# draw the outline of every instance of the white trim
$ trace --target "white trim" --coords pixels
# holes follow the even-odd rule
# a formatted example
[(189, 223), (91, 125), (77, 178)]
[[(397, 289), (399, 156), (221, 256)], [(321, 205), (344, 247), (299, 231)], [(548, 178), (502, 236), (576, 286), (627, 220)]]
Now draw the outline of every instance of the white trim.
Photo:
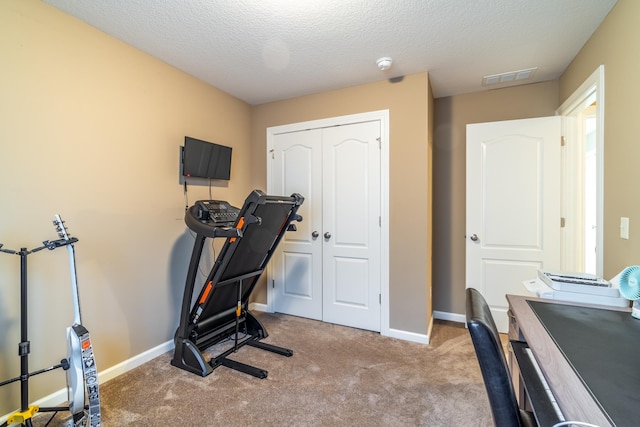
[[(414, 333), (401, 330), (393, 329), (388, 329), (388, 333), (384, 334), (381, 333), (381, 336), (386, 336), (399, 339), (425, 344), (429, 344), (432, 330), (433, 326), (433, 318), (429, 326), (427, 335)], [(274, 313), (267, 310), (268, 305), (259, 303), (250, 303), (250, 310), (255, 311), (269, 312)], [(442, 312), (434, 312), (434, 316), (434, 318), (438, 318), (435, 313), (440, 313)], [(461, 320), (455, 319), (445, 319), (448, 320), (460, 321)], [(441, 313), (446, 315), (447, 313)], [(457, 314), (452, 316), (458, 316)], [(465, 322), (462, 319), (461, 322)]]
[(450, 321), (461, 323), (466, 323), (466, 315), (464, 314), (451, 313), (439, 311), (434, 311), (433, 313), (433, 317), (434, 319)]
[[(46, 407), (55, 407), (63, 405), (67, 400), (67, 389), (65, 388), (55, 392), (36, 401), (29, 403), (29, 406)], [(15, 411), (4, 415), (0, 418), (0, 424), (6, 422), (9, 417), (15, 413)], [(33, 417), (37, 416), (37, 414)], [(19, 409), (16, 410), (19, 411)]]
[(253, 302), (249, 304), (249, 310), (262, 312), (273, 313), (273, 311), (269, 311), (269, 307), (268, 304), (265, 304)]
[[(98, 373), (99, 386), (112, 379), (129, 371), (173, 349), (174, 347), (174, 341), (170, 340), (107, 369)], [(55, 407), (64, 404), (67, 400), (67, 389), (63, 388), (44, 397), (30, 404), (31, 406), (46, 407)], [(0, 424), (5, 422), (15, 411), (0, 417)]]
[[(393, 329), (388, 329), (388, 333), (384, 334), (381, 333), (381, 336), (386, 336), (403, 340), (408, 341), (415, 342), (423, 344), (429, 344), (433, 326), (433, 318), (429, 326), (427, 335), (414, 333), (401, 330)], [(250, 310), (254, 311), (258, 311), (269, 312), (267, 309), (268, 305), (259, 303), (250, 303)], [(441, 312), (434, 312), (434, 317), (434, 318), (438, 318), (435, 314)], [(442, 313), (446, 315), (448, 313)], [(446, 319), (449, 320), (454, 320), (452, 319)]]
[(384, 335), (389, 337), (422, 344), (429, 344), (430, 339), (429, 335), (421, 334), (405, 331), (394, 329), (389, 329), (387, 334)]
[[(596, 169), (597, 179), (597, 193), (596, 197), (597, 211), (597, 250), (596, 269), (599, 276), (603, 276), (604, 241), (603, 237), (604, 231), (604, 121), (605, 107), (604, 103), (605, 97), (605, 84), (604, 65), (600, 65), (580, 86), (571, 96), (568, 97), (556, 111), (556, 114), (563, 116), (569, 116), (575, 113), (578, 108), (582, 108), (582, 104), (595, 90), (596, 96), (596, 139), (597, 161)], [(569, 246), (572, 242), (566, 242)]]
[[(380, 120), (381, 128), (381, 203), (381, 317), (380, 333), (384, 336), (391, 336), (389, 316), (389, 193), (389, 109), (369, 112), (310, 121), (271, 127), (267, 128), (267, 188), (272, 188), (271, 175), (272, 177), (271, 164), (269, 160), (270, 152), (273, 148), (275, 135), (305, 130)], [(267, 312), (273, 312), (274, 293), (271, 287), (267, 285)], [(271, 271), (267, 266), (267, 275), (271, 278)]]
[(135, 368), (161, 355), (174, 349), (174, 339), (166, 342), (133, 357), (109, 368), (99, 373), (98, 378), (99, 376), (100, 383), (106, 382)]

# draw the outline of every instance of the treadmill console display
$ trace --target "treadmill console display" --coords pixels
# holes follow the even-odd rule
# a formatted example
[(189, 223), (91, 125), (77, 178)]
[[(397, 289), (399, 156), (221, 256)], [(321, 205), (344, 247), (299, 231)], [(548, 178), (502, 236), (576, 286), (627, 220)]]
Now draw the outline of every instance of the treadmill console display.
[(210, 221), (216, 224), (233, 224), (236, 220), (240, 210), (225, 201), (213, 200), (201, 200), (196, 202), (196, 208), (197, 206), (196, 214), (199, 220), (204, 221)]

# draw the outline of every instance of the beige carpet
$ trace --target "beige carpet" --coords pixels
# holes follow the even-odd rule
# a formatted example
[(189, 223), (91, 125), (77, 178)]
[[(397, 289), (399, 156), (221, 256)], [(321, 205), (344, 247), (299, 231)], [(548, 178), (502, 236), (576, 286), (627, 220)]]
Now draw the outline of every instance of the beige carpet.
[[(101, 385), (102, 418), (104, 427), (127, 426), (433, 426), (492, 426), (492, 420), (484, 387), (468, 332), (463, 325), (450, 322), (436, 322), (429, 346), (381, 336), (375, 333), (284, 315), (258, 313), (270, 336), (263, 341), (293, 349), (294, 355), (288, 358), (247, 346), (242, 348), (230, 358), (262, 368), (269, 372), (268, 378), (261, 380), (222, 366), (204, 378), (170, 366), (171, 353), (165, 354), (121, 376)], [(33, 425), (42, 426), (49, 415), (38, 414)], [(50, 425), (61, 425), (64, 414), (60, 414)]]

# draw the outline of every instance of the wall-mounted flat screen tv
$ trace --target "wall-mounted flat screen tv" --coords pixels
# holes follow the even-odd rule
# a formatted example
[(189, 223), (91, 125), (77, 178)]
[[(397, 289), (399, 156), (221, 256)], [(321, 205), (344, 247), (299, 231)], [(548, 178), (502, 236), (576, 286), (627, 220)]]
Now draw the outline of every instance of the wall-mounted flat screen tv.
[(233, 148), (185, 136), (185, 139), (182, 158), (182, 174), (186, 177), (197, 177), (224, 180), (230, 180), (232, 149)]

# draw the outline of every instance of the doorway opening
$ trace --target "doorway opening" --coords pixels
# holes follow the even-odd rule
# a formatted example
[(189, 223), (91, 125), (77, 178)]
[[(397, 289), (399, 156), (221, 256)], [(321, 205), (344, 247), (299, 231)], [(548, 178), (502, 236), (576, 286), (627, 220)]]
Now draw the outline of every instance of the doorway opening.
[(597, 124), (595, 108), (595, 100), (594, 103), (589, 105), (582, 113), (582, 124), (584, 132), (584, 138), (582, 146), (584, 147), (584, 173), (583, 177), (584, 185), (583, 223), (584, 243), (583, 247), (584, 251), (583, 257), (584, 261), (584, 273), (597, 274), (597, 202), (596, 198), (597, 190), (597, 159), (596, 138)]
[(563, 117), (563, 131), (564, 137), (562, 189), (562, 217), (564, 221), (561, 242), (561, 269), (565, 271), (588, 273), (603, 276), (603, 206), (604, 106), (604, 66), (601, 65), (560, 107), (556, 112)]

